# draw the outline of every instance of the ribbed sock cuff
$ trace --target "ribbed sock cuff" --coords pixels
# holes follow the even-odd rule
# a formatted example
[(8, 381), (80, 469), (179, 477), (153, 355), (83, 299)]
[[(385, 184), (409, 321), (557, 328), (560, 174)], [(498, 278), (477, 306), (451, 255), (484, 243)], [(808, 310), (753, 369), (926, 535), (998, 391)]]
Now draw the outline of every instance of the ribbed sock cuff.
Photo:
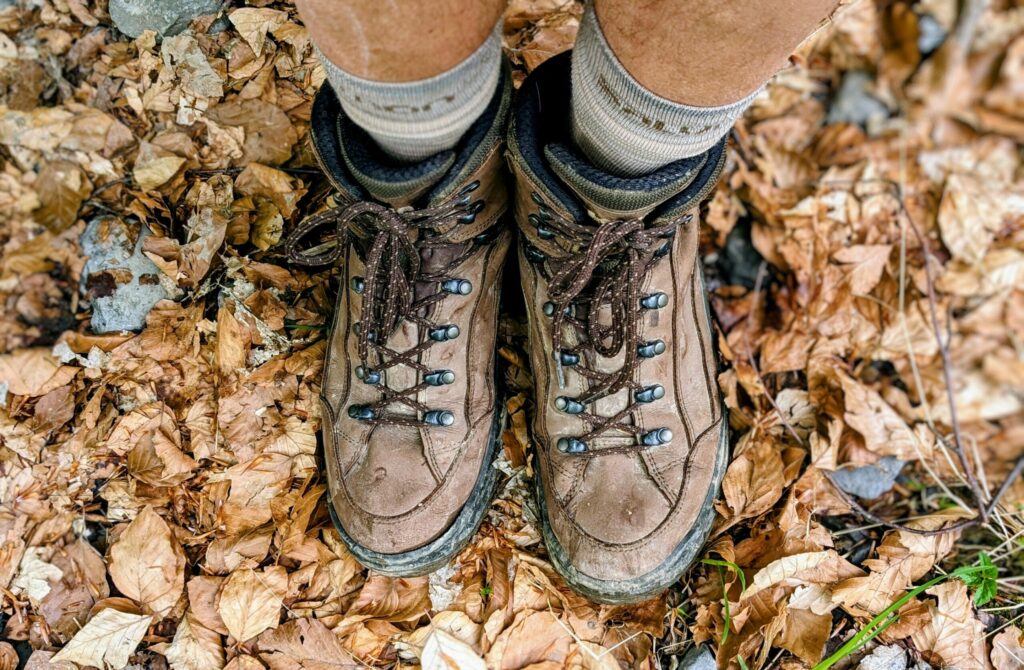
[(694, 107), (667, 100), (646, 89), (628, 73), (612, 51), (601, 29), (592, 5), (588, 3), (581, 22), (572, 58), (572, 94), (571, 117), (574, 140), (585, 156), (604, 169), (623, 176), (641, 176), (674, 161), (699, 154), (707, 150), (722, 138), (749, 106), (760, 90), (734, 103), (718, 107)]
[(372, 137), (385, 152), (402, 161), (418, 161), (447, 149), (451, 149), (486, 108), (499, 79), (501, 63), (501, 23), (471, 56), (449, 70), (428, 79), (398, 83), (373, 81), (354, 76), (342, 70), (318, 52), (329, 80), (346, 114)]

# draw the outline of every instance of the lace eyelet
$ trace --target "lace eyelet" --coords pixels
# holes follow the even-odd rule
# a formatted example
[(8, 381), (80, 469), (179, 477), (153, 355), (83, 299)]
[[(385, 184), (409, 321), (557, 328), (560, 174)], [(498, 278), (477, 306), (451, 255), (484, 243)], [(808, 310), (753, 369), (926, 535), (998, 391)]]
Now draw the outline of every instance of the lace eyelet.
[(455, 382), (456, 377), (454, 372), (450, 370), (436, 370), (430, 373), (429, 373), (424, 376), (424, 382), (432, 386), (439, 386), (451, 384)]
[(381, 380), (382, 376), (380, 372), (363, 366), (357, 366), (355, 369), (355, 374), (358, 379), (369, 385), (377, 385)]
[(423, 416), (423, 422), (429, 425), (443, 427), (449, 427), (453, 425), (455, 421), (455, 417), (452, 412), (445, 410), (429, 410)]
[(545, 206), (545, 202), (538, 192), (533, 191), (530, 196), (533, 202), (539, 206)]
[(547, 260), (547, 256), (542, 252), (531, 245), (525, 245), (524, 252), (528, 260), (533, 263), (541, 263)]
[(635, 392), (634, 397), (635, 401), (639, 403), (649, 403), (664, 397), (665, 391), (663, 386), (657, 384), (648, 386)]
[[(361, 334), (362, 329), (361, 322), (355, 322), (352, 327), (352, 332), (357, 336)], [(376, 333), (371, 331), (368, 335), (368, 341), (372, 342), (376, 342)]]
[(568, 414), (581, 414), (585, 409), (585, 405), (572, 398), (564, 396), (560, 396), (555, 399), (554, 404), (558, 410)]
[(351, 418), (362, 421), (373, 420), (376, 415), (375, 411), (371, 408), (363, 405), (350, 405), (348, 409), (348, 413)]
[(586, 452), (588, 449), (587, 444), (583, 441), (573, 437), (562, 437), (557, 440), (556, 445), (557, 448), (560, 452), (570, 454), (577, 454)]
[(450, 279), (443, 282), (441, 285), (442, 290), (450, 294), (466, 296), (472, 293), (473, 288), (472, 284), (469, 280), (461, 279)]
[(637, 349), (638, 355), (642, 358), (652, 358), (665, 352), (666, 348), (665, 342), (659, 339), (639, 345)]
[(460, 334), (460, 330), (458, 326), (453, 324), (448, 324), (429, 330), (429, 338), (437, 342), (442, 342), (456, 339)]
[(644, 434), (641, 438), (642, 444), (646, 446), (658, 446), (669, 443), (673, 438), (673, 434), (671, 430), (667, 428), (658, 428)]
[(557, 358), (563, 366), (574, 366), (578, 364), (580, 360), (580, 355), (573, 353), (563, 351), (559, 353)]
[(365, 281), (363, 277), (357, 276), (352, 276), (350, 284), (351, 288), (354, 292), (358, 294), (362, 294), (365, 288)]
[(640, 304), (643, 309), (651, 310), (664, 308), (668, 303), (668, 296), (662, 292), (655, 292), (640, 299)]
[(551, 230), (543, 226), (538, 226), (537, 231), (538, 236), (543, 240), (549, 240), (555, 238), (555, 233)]

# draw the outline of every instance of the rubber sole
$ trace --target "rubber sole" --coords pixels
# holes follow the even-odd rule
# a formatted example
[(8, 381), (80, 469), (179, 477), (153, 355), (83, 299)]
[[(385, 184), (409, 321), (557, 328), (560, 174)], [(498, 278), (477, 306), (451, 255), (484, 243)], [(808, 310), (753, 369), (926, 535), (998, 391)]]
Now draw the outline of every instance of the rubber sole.
[(631, 604), (646, 600), (665, 591), (684, 574), (702, 549), (709, 533), (715, 516), (714, 504), (728, 462), (729, 442), (728, 417), (726, 408), (722, 406), (723, 429), (719, 443), (711, 483), (700, 513), (691, 528), (667, 559), (652, 571), (628, 580), (604, 580), (593, 577), (578, 570), (550, 527), (541, 477), (540, 467), (536, 470), (535, 483), (543, 535), (551, 561), (556, 570), (573, 590), (597, 602), (614, 605)]
[(375, 552), (362, 546), (347, 534), (336, 515), (333, 505), (328, 501), (328, 509), (332, 520), (342, 539), (355, 558), (364, 566), (380, 574), (395, 577), (409, 577), (420, 576), (434, 571), (446, 564), (463, 550), (478, 530), (494, 498), (497, 486), (498, 470), (492, 466), (501, 444), (506, 416), (505, 403), (499, 401), (495, 411), (490, 434), (490, 443), (474, 488), (459, 514), (448, 528), (439, 536), (427, 544), (406, 552), (390, 554)]

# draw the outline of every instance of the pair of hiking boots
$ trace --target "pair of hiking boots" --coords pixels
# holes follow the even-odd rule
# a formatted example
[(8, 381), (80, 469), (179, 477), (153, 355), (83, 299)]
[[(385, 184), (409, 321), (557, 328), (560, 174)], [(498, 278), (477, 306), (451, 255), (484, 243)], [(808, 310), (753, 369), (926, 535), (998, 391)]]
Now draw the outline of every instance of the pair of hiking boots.
[[(353, 555), (370, 569), (396, 577), (423, 574), (444, 565), (468, 543), (490, 507), (498, 476), (492, 462), (501, 443), (505, 412), (495, 370), (497, 328), (506, 255), (515, 246), (527, 309), (536, 405), (532, 424), (543, 535), (553, 564), (572, 588), (606, 604), (634, 602), (659, 593), (676, 581), (700, 551), (714, 517), (713, 502), (727, 461), (727, 428), (718, 388), (711, 326), (699, 262), (697, 205), (715, 186), (724, 160), (724, 144), (640, 178), (624, 179), (605, 173), (583, 159), (569, 141), (570, 54), (562, 54), (536, 69), (521, 87), (514, 105), (507, 71), (487, 109), (456, 147), (412, 165), (391, 162), (345, 115), (329, 87), (322, 88), (313, 107), (312, 132), (317, 157), (336, 190), (339, 206), (304, 221), (287, 240), (289, 259), (312, 265), (344, 261), (345, 272), (328, 347), (322, 388), (323, 430), (332, 517)], [(306, 239), (325, 226), (334, 226), (334, 243), (304, 249)], [(518, 235), (505, 220), (511, 204)], [(510, 184), (505, 171), (506, 153), (515, 179)]]

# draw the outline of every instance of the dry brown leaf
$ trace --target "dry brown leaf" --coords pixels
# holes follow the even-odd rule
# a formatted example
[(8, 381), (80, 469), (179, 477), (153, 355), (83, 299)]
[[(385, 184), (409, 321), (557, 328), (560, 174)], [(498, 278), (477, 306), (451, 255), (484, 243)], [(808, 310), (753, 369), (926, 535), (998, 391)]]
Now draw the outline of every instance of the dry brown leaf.
[(133, 177), (137, 185), (144, 190), (154, 190), (171, 180), (178, 172), (185, 163), (187, 159), (147, 142), (140, 144), (140, 149), (135, 161), (133, 171)]
[(1009, 626), (997, 634), (992, 641), (991, 663), (996, 670), (1021, 670), (1024, 666), (1024, 646), (1022, 642), (1024, 638), (1021, 629), (1016, 626)]
[(722, 484), (723, 494), (732, 514), (731, 522), (758, 516), (772, 507), (783, 494), (783, 463), (777, 449), (766, 440), (749, 446), (729, 465)]
[(154, 614), (157, 620), (167, 615), (183, 593), (185, 559), (184, 552), (165, 521), (150, 506), (146, 506), (128, 526), (111, 548), (110, 576), (121, 592), (141, 605), (146, 612)]
[(246, 7), (232, 11), (227, 17), (236, 28), (241, 36), (251, 48), (257, 57), (262, 54), (266, 39), (267, 33), (281, 27), (288, 19), (287, 12), (266, 8)]
[(847, 276), (852, 292), (856, 295), (868, 295), (878, 283), (887, 264), (893, 245), (885, 244), (879, 245), (857, 245), (843, 248), (834, 254), (833, 258), (843, 264), (847, 272)]
[(35, 213), (36, 219), (52, 231), (59, 232), (66, 229), (76, 221), (79, 208), (92, 189), (92, 185), (81, 169), (76, 165), (67, 161), (50, 161), (42, 169), (36, 179), (35, 188), (39, 196), (40, 206)]
[(831, 585), (864, 574), (861, 570), (841, 557), (833, 550), (797, 554), (777, 559), (757, 572), (744, 594), (743, 599), (752, 597), (762, 590), (780, 585), (794, 587), (809, 584)]
[(240, 642), (248, 641), (268, 629), (277, 627), (284, 598), (287, 592), (287, 574), (283, 567), (274, 566), (262, 571), (256, 571), (246, 568), (235, 571), (226, 579), (222, 588), (218, 608), (219, 613), (229, 633)]
[[(832, 588), (834, 600), (852, 613), (872, 617), (896, 600), (913, 584), (928, 574), (937, 562), (951, 551), (959, 535), (959, 531), (929, 536), (896, 530), (887, 531), (882, 543), (876, 549), (876, 557), (865, 560), (862, 565), (871, 571), (868, 575), (853, 577)], [(934, 530), (962, 518), (964, 514), (959, 509), (911, 520), (906, 525), (923, 530)]]
[(781, 635), (775, 641), (776, 645), (793, 653), (808, 665), (812, 666), (821, 661), (825, 651), (825, 647), (832, 630), (832, 614), (817, 614), (807, 609), (795, 609), (791, 607), (786, 611), (785, 622)]
[(186, 613), (179, 625), (172, 641), (163, 652), (173, 670), (221, 670), (226, 662), (219, 634), (206, 628), (196, 621), (190, 613)]
[(415, 620), (427, 613), (431, 608), (428, 587), (428, 581), (426, 577), (404, 578), (388, 577), (374, 573), (370, 576), (347, 614), (355, 615), (395, 622)]
[(988, 670), (990, 666), (986, 646), (985, 627), (975, 616), (973, 607), (966, 585), (958, 580), (951, 580), (930, 588), (926, 593), (937, 598), (937, 604), (929, 604), (930, 621), (910, 637), (917, 648), (932, 665), (940, 667), (955, 667), (961, 670)]
[(426, 640), (420, 659), (422, 670), (486, 670), (487, 666), (484, 661), (470, 645), (438, 628), (434, 628)]
[(72, 366), (63, 366), (47, 349), (41, 348), (20, 349), (13, 353), (0, 355), (0, 385), (5, 385), (8, 393), (32, 397), (44, 395), (70, 382), (77, 372)]
[(553, 612), (524, 609), (517, 614), (515, 619), (497, 638), (485, 657), (487, 667), (499, 670), (513, 670), (536, 664), (540, 668), (545, 661), (555, 667), (560, 667), (567, 657), (574, 639), (571, 630), (558, 622), (557, 617)]
[(845, 410), (844, 418), (848, 425), (862, 435), (868, 449), (881, 456), (894, 456), (903, 460), (913, 460), (930, 457), (930, 446), (920, 440), (903, 419), (878, 393), (844, 374), (840, 377), (845, 397)]
[(70, 661), (81, 665), (113, 670), (119, 670), (127, 666), (130, 655), (135, 651), (152, 622), (153, 616), (123, 612), (111, 607), (102, 610), (88, 621), (85, 625), (51, 660), (56, 661)]

